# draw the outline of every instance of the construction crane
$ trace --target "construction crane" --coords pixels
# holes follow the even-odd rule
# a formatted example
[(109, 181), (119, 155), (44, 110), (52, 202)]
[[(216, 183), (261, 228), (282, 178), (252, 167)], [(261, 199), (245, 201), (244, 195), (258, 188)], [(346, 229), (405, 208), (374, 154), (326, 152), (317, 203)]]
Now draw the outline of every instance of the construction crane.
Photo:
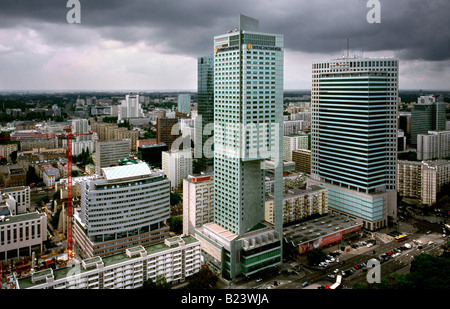
[[(67, 208), (68, 212), (67, 237), (67, 248), (68, 258), (70, 259), (74, 257), (73, 242), (72, 219), (73, 221), (73, 207), (72, 184), (72, 141), (75, 136), (85, 135), (89, 135), (94, 134), (92, 130), (87, 133), (73, 133), (71, 124), (68, 127), (68, 132), (58, 133), (27, 134), (21, 135), (17, 137), (17, 140), (29, 138), (37, 139), (38, 138), (42, 138), (63, 137), (67, 138), (67, 146), (68, 168), (68, 197)], [(12, 140), (10, 137), (4, 137), (1, 139), (7, 139)]]

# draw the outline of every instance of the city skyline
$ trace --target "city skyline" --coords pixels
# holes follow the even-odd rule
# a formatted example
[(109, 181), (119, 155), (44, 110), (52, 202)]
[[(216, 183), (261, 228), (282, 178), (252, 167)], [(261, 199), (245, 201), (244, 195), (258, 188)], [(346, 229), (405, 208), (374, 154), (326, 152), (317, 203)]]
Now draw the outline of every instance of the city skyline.
[(169, 3), (155, 1), (142, 3), (137, 1), (99, 3), (81, 1), (81, 23), (69, 24), (66, 17), (70, 9), (65, 1), (47, 1), (37, 4), (20, 1), (3, 1), (0, 5), (0, 63), (3, 73), (0, 79), (0, 91), (21, 90), (109, 90), (117, 89), (154, 90), (195, 90), (197, 83), (197, 57), (213, 54), (213, 47), (209, 39), (215, 34), (233, 30), (229, 25), (236, 25), (235, 16), (240, 13), (252, 16), (262, 21), (260, 28), (283, 34), (285, 38), (285, 90), (308, 90), (311, 86), (311, 63), (346, 56), (349, 38), (349, 55), (362, 54), (366, 57), (384, 56), (399, 58), (400, 89), (448, 90), (450, 59), (449, 34), (438, 29), (448, 29), (450, 25), (445, 15), (450, 6), (448, 2), (435, 0), (426, 2), (410, 1), (380, 2), (381, 23), (371, 23), (367, 22), (368, 1), (290, 1), (285, 0), (275, 4), (264, 1), (214, 2), (196, 1)]

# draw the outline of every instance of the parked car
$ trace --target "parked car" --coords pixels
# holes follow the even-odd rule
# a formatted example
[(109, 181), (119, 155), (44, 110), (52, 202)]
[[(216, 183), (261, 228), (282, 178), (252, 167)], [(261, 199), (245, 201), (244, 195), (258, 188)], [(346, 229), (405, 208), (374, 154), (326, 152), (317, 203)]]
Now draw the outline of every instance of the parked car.
[(307, 282), (305, 282), (301, 284), (303, 285), (301, 286), (305, 287), (309, 285), (309, 283)]

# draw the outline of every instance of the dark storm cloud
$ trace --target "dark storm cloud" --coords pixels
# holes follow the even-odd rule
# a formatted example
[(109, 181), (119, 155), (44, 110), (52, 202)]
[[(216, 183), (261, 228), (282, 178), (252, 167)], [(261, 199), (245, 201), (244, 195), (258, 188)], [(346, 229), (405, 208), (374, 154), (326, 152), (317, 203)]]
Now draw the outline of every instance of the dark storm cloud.
[[(207, 54), (212, 51), (212, 39), (214, 35), (223, 33), (238, 26), (238, 14), (242, 13), (260, 20), (260, 30), (285, 34), (285, 48), (298, 51), (331, 54), (345, 50), (348, 37), (351, 49), (357, 51), (370, 51), (393, 50), (398, 57), (407, 60), (418, 59), (436, 61), (450, 59), (450, 20), (448, 16), (450, 9), (450, 2), (446, 0), (397, 0), (393, 1), (381, 0), (381, 24), (371, 24), (367, 22), (366, 17), (368, 10), (366, 0), (304, 1), (290, 0), (267, 1), (263, 0), (203, 1), (199, 0), (131, 1), (103, 1), (81, 0), (81, 24), (68, 24), (66, 20), (67, 11), (66, 0), (44, 0), (38, 1), (2, 0), (0, 7), (0, 28), (19, 27), (30, 27), (39, 30), (49, 44), (91, 44), (100, 38), (112, 39), (132, 43), (140, 41), (150, 46), (158, 46), (163, 53), (181, 53), (193, 56)], [(83, 34), (88, 30), (92, 30), (88, 36)]]

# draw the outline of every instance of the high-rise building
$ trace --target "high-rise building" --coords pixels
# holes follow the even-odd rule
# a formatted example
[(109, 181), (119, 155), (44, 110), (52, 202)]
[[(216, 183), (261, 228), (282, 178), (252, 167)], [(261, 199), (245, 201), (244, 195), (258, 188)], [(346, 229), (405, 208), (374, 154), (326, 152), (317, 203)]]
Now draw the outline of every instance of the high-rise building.
[(396, 217), (396, 176), (397, 154), (397, 113), (398, 91), (398, 60), (386, 58), (343, 57), (345, 58), (312, 63), (312, 89), (311, 93), (312, 107), (312, 160), (311, 183), (320, 183), (329, 189), (329, 205), (330, 211), (344, 214), (358, 219), (367, 229), (376, 229), (387, 225), (387, 217)]
[(123, 140), (98, 141), (95, 147), (95, 152), (93, 158), (95, 165), (97, 174), (100, 174), (102, 168), (107, 167), (115, 166), (119, 165), (119, 160), (129, 157), (130, 153), (130, 140), (127, 139)]
[[(221, 260), (222, 276), (228, 280), (235, 280), (255, 273), (263, 269), (282, 263), (282, 136), (283, 74), (283, 35), (259, 32), (259, 20), (240, 15), (240, 28), (214, 37), (214, 205), (214, 223), (203, 225), (201, 238), (207, 243), (215, 243), (208, 247), (214, 251), (211, 255)], [(273, 225), (264, 220), (265, 188), (265, 177), (264, 162), (267, 158), (273, 160), (275, 180), (274, 206), (275, 212)]]
[(171, 149), (172, 145), (177, 138), (181, 136), (178, 122), (178, 118), (169, 118), (163, 117), (165, 118), (159, 118), (158, 117), (156, 126), (157, 130), (157, 143), (164, 143), (169, 147), (167, 148)]
[(187, 178), (192, 173), (193, 159), (191, 148), (186, 150), (164, 151), (161, 153), (162, 157), (162, 169), (166, 174), (171, 183), (171, 188), (176, 191), (182, 187), (183, 179)]
[(185, 179), (183, 179), (183, 234), (195, 234), (195, 228), (200, 228), (203, 224), (213, 222), (214, 218), (214, 188), (213, 173), (201, 174), (190, 175)]
[(142, 118), (144, 117), (144, 113), (141, 107), (141, 105), (139, 101), (139, 95), (137, 94), (126, 94), (125, 99), (121, 101), (121, 104), (118, 109), (118, 121), (120, 122), (130, 118)]
[(213, 130), (214, 120), (214, 59), (212, 56), (208, 57), (198, 57), (198, 81), (197, 108), (198, 114), (195, 120), (195, 129), (196, 131), (194, 145), (194, 155), (196, 159), (195, 167), (195, 171), (199, 173), (201, 172), (210, 171), (213, 169), (213, 142), (214, 134)]
[(428, 134), (417, 134), (417, 160), (426, 160), (439, 159), (446, 158), (450, 156), (450, 131), (428, 131)]
[(411, 145), (417, 145), (417, 134), (427, 134), (431, 130), (437, 130), (437, 131), (446, 129), (446, 103), (442, 101), (440, 96), (423, 96), (418, 98), (418, 103), (414, 105), (411, 111)]
[(184, 114), (190, 114), (191, 96), (190, 94), (182, 94), (178, 95), (178, 102), (177, 100), (178, 106), (178, 112)]
[(170, 184), (163, 171), (153, 170), (145, 163), (138, 162), (134, 164), (103, 168), (101, 174), (96, 178), (89, 178), (81, 182), (81, 210), (74, 210), (74, 240), (77, 248), (85, 257), (106, 256), (117, 253), (134, 246), (143, 245), (159, 242), (169, 236), (169, 228), (165, 225), (164, 221), (170, 218)]

